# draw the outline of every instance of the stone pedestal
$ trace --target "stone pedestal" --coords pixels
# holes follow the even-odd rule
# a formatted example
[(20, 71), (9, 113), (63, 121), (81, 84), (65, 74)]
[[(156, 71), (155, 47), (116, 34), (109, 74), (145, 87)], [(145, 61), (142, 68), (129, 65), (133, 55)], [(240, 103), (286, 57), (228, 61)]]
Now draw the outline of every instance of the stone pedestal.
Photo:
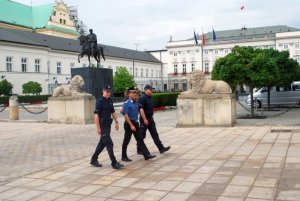
[(48, 100), (48, 123), (53, 123), (76, 124), (86, 124), (93, 123), (94, 121), (93, 112), (95, 108), (95, 97), (93, 96), (84, 96), (82, 97), (50, 97)]
[(177, 116), (178, 122), (177, 127), (189, 127), (212, 126), (233, 126), (236, 121), (236, 100), (234, 95), (230, 94), (209, 94), (189, 95), (183, 94), (178, 96), (177, 103)]
[(104, 86), (107, 85), (113, 86), (113, 73), (112, 69), (103, 68), (85, 67), (82, 67), (78, 68), (71, 68), (71, 76), (73, 77), (76, 75), (80, 75), (84, 80), (85, 84), (83, 90), (85, 92), (91, 94), (97, 98), (97, 99), (102, 96), (102, 91)]

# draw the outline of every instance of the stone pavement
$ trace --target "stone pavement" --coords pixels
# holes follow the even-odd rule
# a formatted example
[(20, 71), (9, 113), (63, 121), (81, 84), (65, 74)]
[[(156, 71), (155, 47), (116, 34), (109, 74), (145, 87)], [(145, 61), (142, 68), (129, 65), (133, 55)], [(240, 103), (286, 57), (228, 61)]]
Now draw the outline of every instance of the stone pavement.
[[(73, 200), (98, 200), (151, 200), (176, 201), (185, 200), (252, 201), (281, 200), (300, 200), (300, 127), (274, 126), (219, 128), (183, 128), (159, 127), (161, 139), (165, 145), (171, 145), (172, 149), (165, 154), (159, 154), (151, 138), (147, 137), (146, 143), (153, 154), (158, 154), (158, 157), (150, 161), (144, 161), (141, 156), (136, 155), (136, 146), (133, 139), (129, 147), (129, 156), (133, 159), (133, 163), (126, 163), (125, 169), (118, 171), (112, 169), (106, 152), (101, 153), (100, 160), (104, 167), (98, 168), (89, 165), (90, 156), (93, 152), (98, 139), (93, 125), (72, 125), (36, 124), (0, 123), (0, 178), (0, 200)], [(115, 145), (115, 155), (120, 159), (120, 154), (123, 131), (113, 131), (112, 135)]]

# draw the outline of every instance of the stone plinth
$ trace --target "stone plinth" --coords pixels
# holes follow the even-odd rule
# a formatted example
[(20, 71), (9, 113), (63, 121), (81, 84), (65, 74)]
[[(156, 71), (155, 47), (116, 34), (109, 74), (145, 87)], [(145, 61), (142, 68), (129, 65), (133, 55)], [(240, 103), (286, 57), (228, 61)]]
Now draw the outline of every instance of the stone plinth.
[(202, 94), (196, 95), (188, 94), (190, 95), (184, 94), (180, 94), (177, 100), (177, 118), (178, 120), (177, 127), (189, 127), (212, 126), (233, 126), (236, 121), (236, 100), (234, 95), (230, 94)]
[(93, 96), (84, 96), (82, 97), (50, 97), (48, 100), (48, 123), (53, 123), (76, 124), (87, 124), (92, 123), (94, 122), (93, 113), (95, 106), (95, 97)]

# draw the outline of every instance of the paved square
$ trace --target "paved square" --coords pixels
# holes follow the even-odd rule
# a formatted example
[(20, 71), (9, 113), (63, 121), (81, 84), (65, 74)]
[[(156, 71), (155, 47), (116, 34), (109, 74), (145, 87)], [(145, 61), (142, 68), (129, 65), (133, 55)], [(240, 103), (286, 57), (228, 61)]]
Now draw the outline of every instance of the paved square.
[[(103, 164), (102, 168), (93, 167), (88, 163), (98, 141), (94, 125), (59, 125), (39, 123), (0, 123), (0, 200), (94, 200), (171, 200), (195, 200), (216, 201), (245, 200), (249, 201), (260, 200), (278, 200), (300, 201), (300, 127), (294, 126), (287, 127), (277, 126), (219, 128), (177, 128), (158, 126), (160, 136), (164, 144), (172, 147), (170, 151), (164, 154), (160, 154), (148, 134), (146, 143), (150, 151), (158, 156), (153, 160), (145, 161), (142, 157), (136, 154), (136, 144), (133, 138), (129, 146), (128, 154), (134, 161), (130, 163), (125, 163), (125, 169), (119, 171), (111, 169), (109, 159), (105, 150), (100, 156), (99, 161)], [(119, 160), (121, 155), (121, 145), (124, 132), (121, 128), (119, 132), (113, 131), (112, 136), (115, 146), (115, 155)], [(288, 129), (292, 132), (281, 132), (282, 129)]]

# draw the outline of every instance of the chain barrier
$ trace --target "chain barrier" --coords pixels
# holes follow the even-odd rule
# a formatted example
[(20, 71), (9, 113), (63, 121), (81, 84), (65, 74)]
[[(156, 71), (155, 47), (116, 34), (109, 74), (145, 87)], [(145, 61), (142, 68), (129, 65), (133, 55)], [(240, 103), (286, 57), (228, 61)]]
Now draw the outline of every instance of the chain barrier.
[(40, 114), (44, 112), (49, 108), (47, 107), (40, 111), (39, 112), (35, 112), (31, 111), (25, 107), (22, 103), (18, 101), (19, 105), (25, 110), (30, 113), (36, 115)]
[(7, 107), (6, 104), (5, 106), (4, 104), (2, 109), (0, 109), (0, 113), (4, 111)]
[(239, 105), (243, 107), (244, 109), (250, 113), (252, 112), (244, 105), (238, 100), (239, 101), (237, 101)]

